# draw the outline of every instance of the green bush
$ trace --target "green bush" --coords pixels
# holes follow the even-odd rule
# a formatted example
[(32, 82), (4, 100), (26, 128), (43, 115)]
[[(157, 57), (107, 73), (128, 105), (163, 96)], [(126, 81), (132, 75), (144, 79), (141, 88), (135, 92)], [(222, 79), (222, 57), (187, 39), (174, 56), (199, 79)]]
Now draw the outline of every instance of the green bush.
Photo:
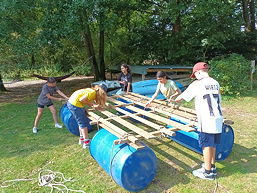
[(86, 64), (81, 64), (83, 65), (79, 65), (73, 66), (72, 71), (75, 71), (76, 75), (86, 75), (84, 76), (88, 75), (92, 75), (93, 73), (92, 74), (92, 69), (90, 65)]
[(223, 57), (215, 58), (211, 61), (210, 62), (211, 69), (209, 74), (219, 82), (221, 86), (221, 90), (222, 94), (230, 94), (235, 95), (233, 94), (239, 95), (241, 94), (249, 88), (250, 84), (250, 72), (251, 68), (250, 65), (250, 61), (245, 59), (243, 56), (236, 54), (232, 54), (227, 57)]

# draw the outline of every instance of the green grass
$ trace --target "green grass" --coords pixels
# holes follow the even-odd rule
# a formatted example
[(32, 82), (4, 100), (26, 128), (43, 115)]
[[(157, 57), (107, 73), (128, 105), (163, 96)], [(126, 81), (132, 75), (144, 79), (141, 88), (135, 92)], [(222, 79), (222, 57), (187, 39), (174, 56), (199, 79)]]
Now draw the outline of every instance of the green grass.
[[(80, 189), (88, 193), (126, 193), (127, 191), (118, 186), (112, 179), (97, 163), (90, 155), (89, 151), (83, 149), (77, 144), (78, 138), (68, 132), (65, 128), (61, 129), (57, 129), (53, 127), (53, 121), (50, 112), (46, 109), (40, 123), (40, 129), (38, 134), (32, 134), (32, 128), (34, 119), (36, 115), (35, 97), (32, 96), (25, 99), (24, 103), (4, 103), (0, 104), (0, 176), (0, 184), (7, 180), (22, 178), (36, 178), (32, 181), (22, 182), (18, 182), (7, 188), (0, 188), (0, 192), (7, 193), (50, 192), (50, 188), (46, 187), (38, 187), (37, 180), (38, 171), (42, 169), (48, 169), (55, 171), (62, 172), (66, 178), (72, 178), (76, 181), (65, 183), (70, 189)], [(217, 192), (230, 192), (234, 193), (251, 192), (256, 192), (257, 182), (257, 115), (256, 117), (257, 109), (257, 90), (242, 97), (224, 97), (223, 103), (224, 111), (226, 118), (231, 119), (236, 122), (233, 126), (235, 134), (235, 143), (231, 155), (225, 160), (218, 163), (219, 174), (218, 183), (222, 186), (219, 186)], [(168, 139), (156, 139), (148, 140), (147, 144), (154, 150), (158, 158), (158, 169), (157, 174), (154, 180), (142, 193), (167, 193), (171, 192), (192, 193), (201, 193), (212, 192), (215, 187), (215, 181), (206, 181), (195, 178), (190, 172), (202, 162), (202, 156), (188, 149), (183, 147)], [(62, 103), (56, 103), (55, 103), (58, 110)], [(93, 137), (95, 131), (89, 134)]]

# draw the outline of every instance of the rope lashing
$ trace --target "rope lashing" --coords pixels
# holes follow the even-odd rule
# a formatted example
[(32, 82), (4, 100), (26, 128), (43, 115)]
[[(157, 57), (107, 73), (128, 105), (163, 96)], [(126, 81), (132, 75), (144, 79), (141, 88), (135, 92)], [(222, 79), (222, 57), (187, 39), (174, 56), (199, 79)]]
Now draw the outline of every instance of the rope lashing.
[(99, 132), (100, 128), (100, 124), (99, 126), (100, 121), (98, 121), (102, 118), (100, 117), (99, 116), (96, 120), (97, 129)]

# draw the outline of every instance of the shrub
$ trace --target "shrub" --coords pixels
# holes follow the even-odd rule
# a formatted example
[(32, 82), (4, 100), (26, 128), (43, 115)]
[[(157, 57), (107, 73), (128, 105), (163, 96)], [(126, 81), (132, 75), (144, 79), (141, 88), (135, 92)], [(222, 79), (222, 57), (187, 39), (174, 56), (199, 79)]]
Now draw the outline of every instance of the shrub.
[(239, 95), (248, 89), (250, 85), (250, 72), (251, 68), (250, 65), (250, 61), (245, 59), (243, 56), (236, 54), (232, 54), (227, 57), (223, 57), (215, 58), (211, 61), (210, 62), (211, 69), (209, 74), (219, 82), (221, 86), (221, 90), (222, 94), (233, 94)]

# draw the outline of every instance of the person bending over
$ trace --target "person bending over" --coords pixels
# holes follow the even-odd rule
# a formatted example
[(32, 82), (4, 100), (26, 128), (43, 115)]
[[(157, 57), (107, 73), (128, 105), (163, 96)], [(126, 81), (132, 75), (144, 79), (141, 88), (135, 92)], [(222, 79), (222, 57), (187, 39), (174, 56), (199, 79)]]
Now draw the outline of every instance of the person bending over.
[(146, 108), (149, 107), (153, 100), (158, 96), (159, 92), (161, 92), (166, 98), (169, 102), (170, 102), (181, 93), (180, 89), (177, 87), (176, 83), (169, 78), (166, 73), (162, 71), (158, 71), (156, 77), (159, 82), (158, 84), (155, 92), (151, 99), (147, 102), (145, 106)]
[(89, 119), (86, 118), (87, 114), (84, 108), (86, 106), (92, 107), (95, 108), (102, 108), (106, 107), (106, 101), (107, 97), (106, 93), (107, 89), (106, 85), (102, 84), (100, 85), (95, 85), (94, 87), (90, 88), (81, 89), (74, 92), (69, 99), (67, 103), (68, 108), (74, 116), (77, 123), (79, 127), (80, 135), (79, 144), (80, 144), (84, 145), (81, 147), (85, 148), (89, 148), (90, 142), (89, 136), (88, 135)]

